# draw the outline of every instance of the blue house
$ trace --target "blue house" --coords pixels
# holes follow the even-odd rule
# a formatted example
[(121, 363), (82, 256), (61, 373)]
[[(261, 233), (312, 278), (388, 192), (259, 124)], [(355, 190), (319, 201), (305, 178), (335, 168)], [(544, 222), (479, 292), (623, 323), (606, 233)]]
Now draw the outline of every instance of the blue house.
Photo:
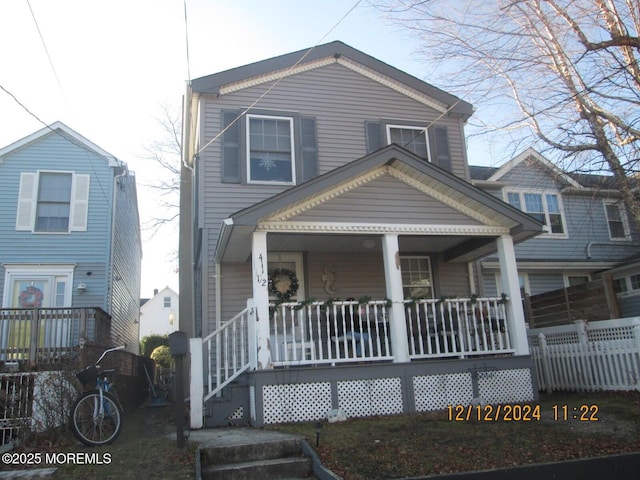
[(59, 121), (0, 149), (0, 196), (3, 207), (0, 211), (0, 346), (1, 360), (38, 361), (46, 357), (59, 357), (84, 341), (125, 344), (130, 352), (138, 353), (138, 331), (141, 255), (141, 242), (135, 177), (123, 162)]
[[(470, 177), (473, 184), (544, 223), (544, 233), (517, 245), (515, 249), (520, 287), (523, 293), (534, 295), (579, 285), (598, 279), (604, 274), (611, 277), (612, 288), (616, 294), (620, 317), (640, 315), (640, 268), (636, 254), (640, 249), (640, 232), (627, 213), (620, 193), (615, 184), (613, 177), (593, 174), (570, 174), (563, 171), (534, 149), (528, 149), (499, 167), (470, 166)], [(479, 263), (479, 291), (485, 295), (496, 295), (501, 288), (498, 258), (493, 255), (483, 258)]]

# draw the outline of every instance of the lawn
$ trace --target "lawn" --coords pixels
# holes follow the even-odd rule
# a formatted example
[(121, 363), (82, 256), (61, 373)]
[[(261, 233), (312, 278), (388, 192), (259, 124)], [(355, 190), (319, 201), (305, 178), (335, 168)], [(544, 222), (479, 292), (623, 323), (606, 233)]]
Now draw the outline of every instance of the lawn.
[[(523, 410), (517, 408), (512, 411), (512, 421), (505, 421), (502, 412), (481, 408), (481, 420), (477, 418), (478, 409), (472, 409), (468, 421), (466, 408), (455, 420), (455, 411), (436, 412), (412, 415), (370, 419), (354, 419), (339, 423), (329, 424), (325, 422), (320, 430), (320, 440), (316, 450), (326, 466), (346, 480), (372, 480), (422, 476), (432, 474), (479, 470), (535, 463), (592, 457), (625, 452), (640, 452), (640, 392), (625, 393), (563, 394), (540, 395), (538, 420), (537, 408), (532, 408), (527, 421), (516, 419), (524, 416)], [(304, 435), (315, 448), (318, 429), (314, 423), (274, 426), (278, 430)]]
[[(520, 420), (505, 421), (493, 410), (491, 419), (486, 417), (486, 410), (479, 421), (474, 408), (467, 421), (466, 409), (456, 421), (454, 412), (437, 412), (381, 418), (354, 419), (334, 424), (323, 422), (317, 451), (325, 465), (346, 480), (376, 480), (422, 476), (430, 474), (477, 470), (630, 452), (640, 452), (640, 391), (627, 393), (567, 394), (542, 395), (539, 402), (540, 418), (531, 410), (528, 421)], [(188, 449), (178, 449), (172, 436), (174, 413), (171, 407), (151, 408), (140, 407), (126, 415), (122, 434), (112, 445), (100, 448), (86, 447), (75, 440), (68, 431), (53, 437), (39, 436), (14, 452), (25, 453), (56, 454), (59, 459), (65, 459), (60, 454), (94, 454), (101, 463), (93, 465), (78, 465), (76, 461), (39, 467), (59, 467), (55, 478), (74, 480), (87, 478), (137, 480), (149, 478), (160, 480), (189, 480), (195, 477), (195, 446), (191, 443)], [(271, 426), (267, 428), (305, 435), (312, 446), (316, 447), (316, 423)], [(18, 469), (2, 464), (0, 470)], [(573, 418), (573, 407), (577, 408), (577, 419)], [(591, 406), (581, 413), (580, 405)], [(585, 420), (578, 419), (583, 412)]]

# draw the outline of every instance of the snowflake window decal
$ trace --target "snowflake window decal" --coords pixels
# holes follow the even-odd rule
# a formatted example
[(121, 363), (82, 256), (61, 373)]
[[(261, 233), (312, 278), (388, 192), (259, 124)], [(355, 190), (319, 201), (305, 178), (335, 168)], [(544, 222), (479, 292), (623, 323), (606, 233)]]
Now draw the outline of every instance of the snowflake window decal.
[(267, 170), (268, 171), (271, 169), (276, 167), (276, 164), (274, 160), (270, 158), (269, 154), (266, 154), (261, 160), (259, 164), (259, 166)]

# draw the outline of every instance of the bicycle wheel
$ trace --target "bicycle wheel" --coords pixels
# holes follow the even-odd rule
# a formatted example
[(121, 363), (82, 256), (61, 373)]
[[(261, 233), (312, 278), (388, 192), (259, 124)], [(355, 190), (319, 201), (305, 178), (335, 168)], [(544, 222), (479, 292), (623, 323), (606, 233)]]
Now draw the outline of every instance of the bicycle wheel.
[(71, 422), (71, 428), (75, 436), (83, 443), (90, 446), (98, 446), (112, 443), (120, 433), (122, 426), (122, 412), (116, 399), (109, 393), (103, 391), (102, 404), (102, 409), (100, 406), (100, 392), (96, 390), (83, 393), (76, 401), (72, 409)]

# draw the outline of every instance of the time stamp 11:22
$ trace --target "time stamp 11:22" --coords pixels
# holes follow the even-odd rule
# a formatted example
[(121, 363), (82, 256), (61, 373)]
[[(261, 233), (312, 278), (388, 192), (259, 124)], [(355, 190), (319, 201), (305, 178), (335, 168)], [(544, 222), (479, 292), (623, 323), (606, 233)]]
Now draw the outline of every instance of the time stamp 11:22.
[[(519, 422), (540, 421), (542, 417), (542, 410), (540, 404), (505, 404), (503, 405), (449, 405), (446, 410), (449, 421), (495, 422), (501, 421), (508, 422), (512, 421)], [(583, 404), (576, 406), (572, 406), (565, 404), (553, 404), (550, 409), (552, 421), (567, 421), (571, 420), (586, 421), (598, 421), (599, 408), (598, 404)]]

